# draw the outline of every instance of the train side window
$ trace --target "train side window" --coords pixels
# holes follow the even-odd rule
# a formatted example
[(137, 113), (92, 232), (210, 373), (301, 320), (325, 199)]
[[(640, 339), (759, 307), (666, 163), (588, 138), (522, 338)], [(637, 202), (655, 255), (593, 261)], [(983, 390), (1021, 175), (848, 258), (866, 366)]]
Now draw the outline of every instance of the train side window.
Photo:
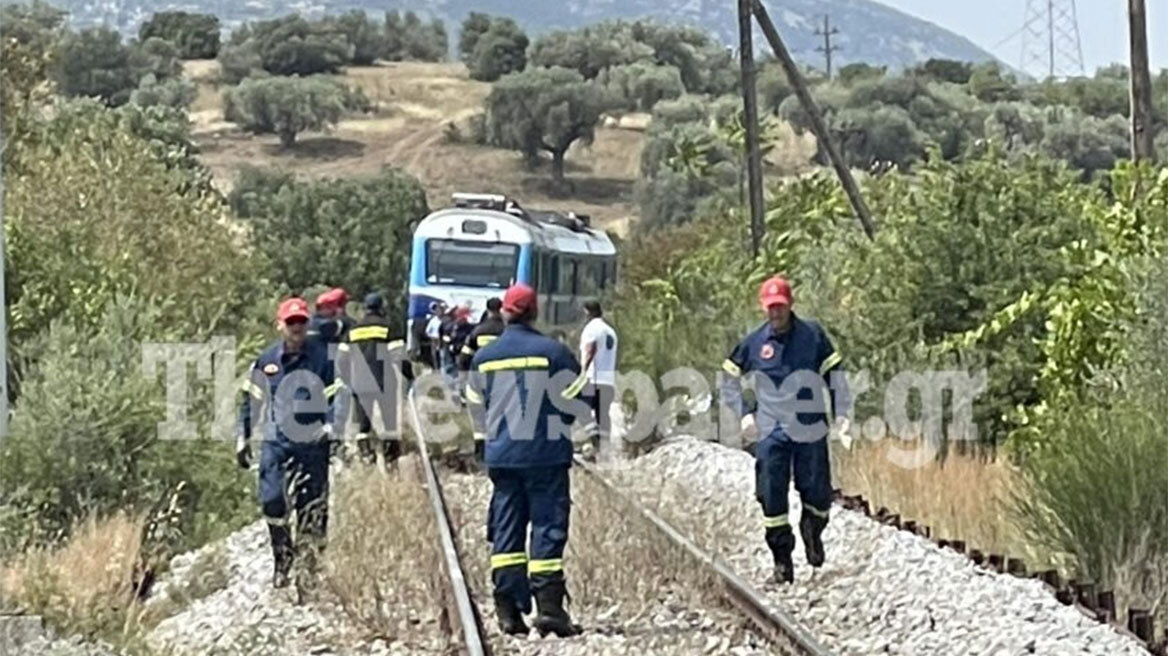
[(574, 295), (576, 291), (575, 285), (577, 265), (575, 261), (564, 258), (557, 258), (558, 266), (556, 292), (565, 295)]
[(599, 285), (599, 277), (597, 271), (601, 264), (599, 261), (585, 260), (578, 263), (577, 288), (577, 295), (587, 297), (594, 296), (598, 293)]

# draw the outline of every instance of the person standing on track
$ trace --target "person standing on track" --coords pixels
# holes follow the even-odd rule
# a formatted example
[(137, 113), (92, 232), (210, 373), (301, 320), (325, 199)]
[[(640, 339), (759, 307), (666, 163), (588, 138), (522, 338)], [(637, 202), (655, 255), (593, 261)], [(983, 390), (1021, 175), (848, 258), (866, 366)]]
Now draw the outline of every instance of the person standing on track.
[[(570, 348), (538, 332), (533, 326), (538, 312), (536, 291), (521, 283), (506, 290), (501, 306), (506, 327), (501, 336), (477, 351), (472, 359), (466, 394), (477, 431), (486, 432), (485, 461), (493, 489), (488, 518), (488, 541), (493, 545), (490, 559), (496, 609), (502, 631), (511, 634), (525, 634), (529, 631), (522, 614), (530, 613), (533, 594), (539, 611), (533, 623), (540, 635), (572, 636), (580, 632), (562, 605), (567, 590), (562, 561), (568, 537), (571, 499), (569, 475), (573, 453), (570, 430), (576, 416), (584, 412), (572, 395), (581, 368)], [(529, 551), (527, 538), (529, 524), (531, 536)]]
[[(244, 385), (238, 417), (236, 455), (238, 466), (250, 469), (252, 453), (249, 441), (258, 423), (263, 426), (259, 471), (258, 494), (263, 516), (267, 520), (275, 567), (273, 585), (278, 588), (287, 586), (293, 561), (302, 556), (304, 575), (313, 574), (327, 531), (330, 439), (334, 432), (334, 416), (345, 416), (335, 411), (334, 399), (343, 386), (325, 343), (307, 337), (309, 314), (306, 300), (291, 297), (280, 304), (277, 314), (277, 324), (282, 336), (261, 353), (252, 365)], [(298, 544), (294, 545), (289, 526), (289, 498), (296, 514)]]
[(618, 343), (616, 332), (604, 318), (600, 302), (587, 300), (584, 304), (584, 311), (587, 321), (580, 336), (580, 350), (586, 382), (584, 396), (590, 401), (593, 417), (586, 429), (594, 451), (598, 456), (602, 447), (607, 450), (610, 446), (611, 428), (610, 408), (615, 397), (617, 347)]
[[(480, 349), (493, 341), (502, 334), (505, 328), (501, 312), (502, 302), (500, 298), (490, 298), (487, 303), (485, 316), (474, 328), (466, 340), (460, 351), (458, 363), (462, 379), (461, 384), (465, 392), (466, 379), (471, 368), (471, 363), (474, 356)], [(475, 457), (477, 461), (482, 462), (485, 456), (485, 433), (476, 430), (474, 434), (475, 446)]]
[[(383, 298), (379, 293), (369, 293), (364, 300), (365, 314), (347, 333), (348, 340), (339, 348), (347, 355), (346, 381), (354, 396), (356, 418), (358, 425), (357, 450), (368, 463), (376, 460), (375, 439), (380, 441), (386, 464), (392, 463), (400, 457), (401, 449), (396, 400), (400, 397), (400, 386), (413, 379), (411, 363), (404, 356), (404, 341), (394, 335), (389, 320), (385, 315)], [(372, 422), (374, 407), (380, 411), (384, 431), (375, 433)], [(385, 375), (398, 359), (402, 376), (395, 380)]]
[[(792, 475), (803, 505), (800, 521), (800, 531), (808, 564), (819, 568), (826, 559), (821, 535), (828, 522), (832, 496), (828, 441), (833, 408), (837, 410), (834, 428), (844, 434), (848, 430), (846, 385), (842, 385), (842, 360), (819, 323), (796, 316), (792, 310), (792, 295), (789, 283), (779, 276), (763, 282), (758, 299), (769, 320), (741, 341), (722, 365), (726, 375), (722, 387), (722, 401), (740, 417), (743, 435), (751, 439), (764, 434), (756, 449), (756, 496), (764, 512), (765, 539), (774, 557), (776, 582), (793, 582), (794, 574), (792, 556), (795, 540), (788, 517), (788, 489)], [(754, 378), (755, 402), (752, 407), (743, 400), (741, 379), (748, 375)], [(831, 383), (828, 395), (823, 395), (824, 383)]]

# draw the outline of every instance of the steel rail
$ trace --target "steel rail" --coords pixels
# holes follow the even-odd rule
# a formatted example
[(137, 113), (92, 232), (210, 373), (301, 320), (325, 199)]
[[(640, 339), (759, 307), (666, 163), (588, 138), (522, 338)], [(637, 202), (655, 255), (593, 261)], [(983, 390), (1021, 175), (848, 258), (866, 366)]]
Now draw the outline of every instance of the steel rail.
[(443, 554), (444, 565), (451, 587), (455, 609), (463, 640), (464, 653), (470, 656), (489, 656), (491, 652), (481, 618), (473, 599), (465, 574), (462, 567), (441, 485), (429, 456), (413, 388), (407, 393), (421, 465), (437, 527), (439, 540)]
[(773, 606), (766, 597), (738, 575), (721, 559), (707, 552), (655, 513), (612, 484), (590, 463), (576, 457), (574, 463), (614, 496), (628, 505), (665, 535), (671, 542), (685, 551), (702, 566), (715, 575), (722, 584), (724, 593), (729, 602), (746, 615), (762, 634), (786, 656), (835, 656), (820, 644), (791, 616), (782, 610)]

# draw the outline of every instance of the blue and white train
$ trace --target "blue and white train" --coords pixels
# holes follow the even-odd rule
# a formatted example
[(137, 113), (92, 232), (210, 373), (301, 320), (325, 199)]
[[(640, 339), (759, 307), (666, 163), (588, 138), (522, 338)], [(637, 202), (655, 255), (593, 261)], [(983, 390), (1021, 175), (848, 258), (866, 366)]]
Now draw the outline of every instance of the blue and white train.
[(421, 220), (414, 231), (408, 293), (408, 316), (411, 345), (414, 338), (413, 322), (425, 320), (432, 302), (470, 306), (472, 320), (477, 322), (491, 297), (501, 297), (508, 285), (526, 283), (538, 291), (540, 303), (540, 327), (546, 330), (564, 330), (580, 322), (582, 302), (597, 299), (615, 283), (617, 274), (617, 251), (607, 233), (591, 228), (587, 218), (569, 214), (525, 210), (510, 198), (500, 195), (455, 193), (452, 207), (436, 211)]

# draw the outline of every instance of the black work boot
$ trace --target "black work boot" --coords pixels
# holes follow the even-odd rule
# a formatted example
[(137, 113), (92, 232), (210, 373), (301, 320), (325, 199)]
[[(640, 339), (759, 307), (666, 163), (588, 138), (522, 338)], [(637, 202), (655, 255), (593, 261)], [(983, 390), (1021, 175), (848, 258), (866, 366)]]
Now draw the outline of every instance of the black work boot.
[(494, 599), (500, 630), (504, 633), (510, 635), (525, 635), (529, 634), (529, 628), (525, 622), (522, 613), (513, 599), (508, 596), (495, 593)]
[(792, 554), (795, 544), (794, 536), (788, 525), (779, 528), (767, 529), (766, 541), (772, 553), (775, 563), (773, 581), (779, 584), (792, 583), (794, 579), (794, 569)]
[(775, 565), (773, 575), (773, 581), (778, 584), (789, 584), (794, 582), (794, 567), (791, 552), (786, 550), (785, 552), (775, 553), (774, 556)]
[(579, 625), (573, 624), (570, 617), (563, 607), (563, 602), (566, 592), (566, 587), (563, 580), (545, 583), (534, 590), (534, 594), (538, 610), (537, 616), (533, 622), (534, 627), (542, 637), (552, 633), (561, 638), (574, 636), (581, 633), (582, 629)]
[(825, 558), (825, 551), (822, 539), (822, 532), (826, 525), (826, 520), (811, 513), (805, 507), (800, 522), (800, 531), (804, 545), (806, 557), (810, 565), (817, 568), (823, 565)]
[(362, 461), (366, 464), (374, 464), (376, 461), (376, 455), (374, 450), (373, 437), (367, 433), (359, 433), (356, 438), (357, 450)]
[(287, 527), (269, 524), (269, 530), (274, 562), (273, 587), (277, 589), (287, 587), (290, 582), (290, 574), (294, 560), (294, 551), (292, 545), (290, 533)]

